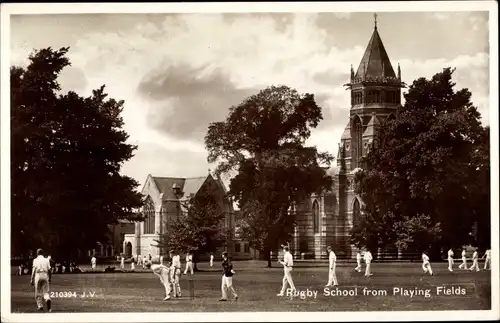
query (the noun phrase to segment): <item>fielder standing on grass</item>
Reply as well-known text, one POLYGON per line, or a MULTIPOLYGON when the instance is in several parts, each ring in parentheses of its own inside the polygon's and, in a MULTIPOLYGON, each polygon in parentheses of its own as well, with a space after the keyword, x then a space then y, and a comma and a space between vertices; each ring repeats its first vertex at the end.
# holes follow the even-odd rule
POLYGON ((235 272, 233 269, 232 263, 230 259, 228 258, 227 251, 224 251, 222 254, 223 262, 222 260, 222 265, 223 271, 221 288, 222 294, 222 298, 218 301, 227 301, 227 290, 229 290, 232 294, 234 298, 234 300, 238 300, 238 296, 235 291, 233 285, 232 279, 235 272))
POLYGON ((489 269, 490 271, 491 269, 491 250, 489 249, 488 248, 482 258, 485 258, 484 269, 485 270, 489 269))
POLYGON ((329 256, 329 276, 327 285, 324 287, 337 286, 338 284, 336 274, 335 272, 336 268, 336 256, 334 252, 331 247, 332 246, 328 246, 327 249, 329 256))
POLYGON ((192 276, 193 274, 193 256, 191 252, 188 252, 186 256, 186 265, 184 273, 185 276, 189 270, 192 276))
POLYGON ((425 274, 426 273, 428 272, 431 275, 433 275, 433 272, 430 263, 429 258, 425 252, 423 252, 422 255, 422 259, 423 263, 422 264, 422 268, 425 274))
POLYGON ((92 271, 95 271, 96 269, 96 257, 93 255, 91 259, 91 265, 92 271))
POLYGON ((173 292, 173 297, 181 297, 180 281, 181 269, 181 264, 180 257, 177 252, 178 251, 172 250, 170 251, 171 263, 172 263, 171 268, 171 280, 173 292))
POLYGON ((450 248, 448 251, 448 270, 451 272, 453 272, 453 265, 454 261, 453 256, 454 258, 454 253, 452 249, 450 248))
POLYGON ((210 255, 210 267, 213 267, 213 264, 214 256, 212 252, 210 255))
POLYGON ((371 252, 368 250, 366 250, 364 254, 364 258, 366 266, 365 275, 365 277, 368 277, 373 275, 371 272, 371 262, 373 259, 371 252))
POLYGON ((475 269, 476 271, 480 271, 480 269, 478 263, 478 255, 477 248, 475 248, 472 258, 473 263, 469 270, 472 271, 475 269))
POLYGON ((462 264, 460 264, 458 268, 461 269, 466 270, 468 269, 467 265, 466 248, 463 248, 461 255, 462 259, 462 264))
POLYGON ((48 311, 51 312, 51 301, 49 291, 50 290, 51 272, 50 261, 43 256, 43 250, 38 248, 37 253, 37 257, 33 261, 32 273, 30 282, 35 288, 35 297, 38 308, 38 311, 43 311, 43 299, 46 302, 48 311))
POLYGON ((293 292, 297 291, 296 290, 291 274, 291 273, 293 269, 293 257, 289 251, 289 247, 287 246, 283 246, 284 256, 284 257, 283 261, 279 261, 280 264, 283 265, 284 271, 284 275, 282 284, 282 288, 280 292, 277 296, 284 296, 287 289, 288 284, 293 292))

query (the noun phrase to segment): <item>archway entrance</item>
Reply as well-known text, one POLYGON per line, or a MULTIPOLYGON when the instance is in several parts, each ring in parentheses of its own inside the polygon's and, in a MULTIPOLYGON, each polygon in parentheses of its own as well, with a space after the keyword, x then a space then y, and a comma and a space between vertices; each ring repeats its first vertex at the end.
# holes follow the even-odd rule
POLYGON ((130 258, 132 255, 132 246, 131 242, 127 242, 125 246, 125 256, 126 258, 130 258))

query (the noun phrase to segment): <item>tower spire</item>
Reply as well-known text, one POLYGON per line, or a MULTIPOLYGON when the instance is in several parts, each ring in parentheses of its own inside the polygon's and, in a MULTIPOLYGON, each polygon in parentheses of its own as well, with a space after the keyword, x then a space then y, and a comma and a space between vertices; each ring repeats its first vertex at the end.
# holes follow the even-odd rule
POLYGON ((375 13, 373 14, 374 18, 374 29, 377 29, 377 13, 375 13))

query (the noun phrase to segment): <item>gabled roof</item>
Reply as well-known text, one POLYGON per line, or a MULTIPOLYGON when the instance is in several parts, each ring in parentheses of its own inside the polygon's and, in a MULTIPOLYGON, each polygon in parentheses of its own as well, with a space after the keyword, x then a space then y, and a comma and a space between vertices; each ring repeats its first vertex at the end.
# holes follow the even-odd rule
POLYGON ((359 66, 355 75, 355 79, 374 79, 384 77, 389 77, 396 78, 396 75, 377 29, 376 24, 374 30, 359 66))
POLYGON ((210 175, 202 177, 182 178, 166 177, 162 177, 152 176, 153 179, 158 188, 163 195, 162 199, 178 199, 174 194, 172 187, 175 185, 180 188, 183 193, 184 193, 183 198, 188 198, 192 194, 196 194, 207 179, 210 175))

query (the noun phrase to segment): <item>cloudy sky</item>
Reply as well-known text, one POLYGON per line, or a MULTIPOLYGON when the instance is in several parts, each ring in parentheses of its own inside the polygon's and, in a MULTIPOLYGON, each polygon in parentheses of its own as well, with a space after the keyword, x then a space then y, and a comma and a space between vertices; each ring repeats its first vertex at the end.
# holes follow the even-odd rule
MULTIPOLYGON (((124 165, 123 173, 133 177, 142 184, 148 175, 185 177, 205 175, 211 166, 207 164, 203 140, 209 122, 224 120, 230 106, 270 85, 284 84, 295 88, 302 93, 314 93, 317 101, 323 108, 324 119, 311 136, 309 143, 336 155, 339 138, 348 120, 350 99, 342 85, 348 81, 351 63, 356 69, 373 30, 373 17, 371 13, 287 13, 283 14, 141 14, 33 15, 11 16, 11 64, 24 65, 29 54, 35 48, 70 46, 69 56, 72 66, 65 69, 59 80, 64 91, 72 90, 85 96, 104 83, 112 98, 125 100, 124 119, 131 142, 139 147, 134 158, 124 165)), ((473 101, 483 114, 483 123, 488 123, 489 69, 488 12, 441 12, 399 13, 378 13, 378 29, 394 68, 400 63, 404 82, 411 83, 416 77, 430 77, 448 65, 457 68, 455 79, 458 87, 468 87, 473 94, 473 101)))

